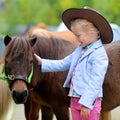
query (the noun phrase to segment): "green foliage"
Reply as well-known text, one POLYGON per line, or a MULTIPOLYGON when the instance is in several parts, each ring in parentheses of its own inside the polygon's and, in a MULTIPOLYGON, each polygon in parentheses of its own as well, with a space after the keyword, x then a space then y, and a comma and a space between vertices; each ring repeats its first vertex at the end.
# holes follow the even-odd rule
POLYGON ((120 14, 119 12, 120 8, 120 3, 119 5, 120 0, 105 0, 107 1, 103 0, 97 1, 97 2, 94 0, 94 1, 93 5, 96 10, 100 11, 101 14, 111 23, 115 23, 119 25, 120 25, 120 18, 119 20, 120 14))
MULTIPOLYGON (((2 33, 5 34, 19 34, 17 30, 19 28, 15 27, 18 25, 22 25, 26 26, 30 24, 38 24, 42 22, 43 22, 48 25, 55 26, 60 25, 58 24, 62 21, 61 18, 62 12, 67 9, 72 7, 76 7, 81 8, 79 7, 89 6, 94 8, 102 13, 109 21, 110 22, 118 24, 120 24, 119 13, 120 6, 119 1, 120 0, 103 0, 99 1, 93 0, 6 0, 5 3, 5 10, 1 12, 0 13, 0 18, 1 16, 0 23, 0 24, 4 24, 7 25, 7 29, 2 29, 2 33)), ((5 25, 4 28, 6 28, 5 25)))

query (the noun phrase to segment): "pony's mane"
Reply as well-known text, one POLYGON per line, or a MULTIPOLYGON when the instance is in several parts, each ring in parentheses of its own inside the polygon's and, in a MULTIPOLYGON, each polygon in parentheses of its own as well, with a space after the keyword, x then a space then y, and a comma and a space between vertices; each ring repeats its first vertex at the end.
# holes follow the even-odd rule
MULTIPOLYGON (((41 36, 36 36, 37 38, 37 40, 34 46, 33 47, 33 52, 38 54, 39 55, 44 58, 58 59, 63 58, 66 55, 68 55, 68 51, 71 51, 72 52, 75 47, 71 42, 64 40, 60 38, 56 38, 50 37, 52 38, 48 38, 41 36), (65 52, 64 55, 64 56, 63 56, 63 52, 65 52), (58 57, 59 55, 59 58, 58 57)), ((27 57, 28 55, 29 50, 30 52, 31 47, 29 42, 30 38, 31 37, 25 36, 14 36, 10 42, 7 46, 4 51, 3 58, 2 58, 4 61, 5 56, 9 56, 9 58, 13 58, 13 59, 22 54, 23 52, 24 57, 27 57)))
POLYGON ((18 56, 23 53, 24 53, 24 57, 27 56, 28 52, 30 49, 31 48, 28 39, 27 41, 28 37, 26 36, 15 36, 13 37, 12 38, 12 39, 5 49, 4 52, 3 57, 4 59, 4 57, 9 55, 9 57, 14 58, 18 56))
POLYGON ((72 51, 75 47, 71 42, 64 40, 60 38, 56 38, 50 37, 50 38, 39 36, 37 36, 37 41, 33 48, 34 52, 41 56, 41 57, 45 58, 54 59, 58 59, 58 55, 60 60, 60 58, 63 58, 63 51, 64 53, 65 51, 64 56, 66 52, 66 56, 67 54, 67 52, 71 50, 72 51))

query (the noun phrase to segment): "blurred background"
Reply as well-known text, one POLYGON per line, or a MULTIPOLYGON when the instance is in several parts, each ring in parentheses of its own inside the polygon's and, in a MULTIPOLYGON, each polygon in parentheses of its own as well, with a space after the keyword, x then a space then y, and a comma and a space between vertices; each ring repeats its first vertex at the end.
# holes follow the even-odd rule
POLYGON ((61 22, 61 16, 63 11, 68 8, 72 7, 76 7, 80 8, 81 7, 88 6, 93 8, 100 12, 110 23, 114 23, 115 24, 120 25, 120 18, 119 20, 120 14, 119 12, 120 8, 120 3, 119 5, 120 0, 77 0, 0 0, 0 33, 6 35, 4 34, 14 35, 19 34, 23 34, 30 28, 41 23, 45 23, 43 24, 47 25, 48 29, 52 31, 55 31, 57 27, 61 22))
MULTIPOLYGON (((2 55, 5 45, 4 47, 3 40, 5 35, 10 35, 14 36, 15 35, 24 34, 30 29, 36 26, 53 31, 61 31, 66 29, 66 28, 62 22, 61 16, 64 10, 65 10, 72 7, 82 8, 80 7, 88 6, 93 8, 100 12, 109 22, 112 28, 114 34, 113 39, 113 41, 120 40, 120 11, 120 0, 0 0, 0 61, 2 56, 2 55)), ((2 111, 0 115, 0 120, 22 120, 26 119, 22 117, 24 117, 23 105, 19 107, 21 108, 14 107, 15 105, 12 100, 12 98, 11 97, 9 103, 6 108, 4 106, 5 112, 3 110, 3 103, 5 100, 4 101, 2 96, 2 102, 0 102, 0 110, 2 111), (22 113, 19 115, 18 117, 18 113, 22 113), (5 110, 9 110, 12 112, 7 111, 5 110), (17 110, 14 109, 16 108, 17 110)), ((7 85, 2 83, 4 81, 0 81, 0 95, 8 95, 9 91, 7 85), (5 89, 7 90, 5 94, 5 89)), ((113 120, 119 120, 120 118, 118 111, 120 110, 119 106, 118 108, 113 111, 112 112, 112 116, 113 120)))

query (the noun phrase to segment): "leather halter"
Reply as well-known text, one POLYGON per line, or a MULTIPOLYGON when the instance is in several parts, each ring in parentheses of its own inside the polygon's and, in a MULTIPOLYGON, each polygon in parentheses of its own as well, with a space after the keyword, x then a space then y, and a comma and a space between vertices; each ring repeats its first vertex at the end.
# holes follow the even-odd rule
POLYGON ((14 81, 19 79, 25 81, 25 83, 31 83, 31 81, 33 74, 33 63, 32 65, 30 75, 29 73, 28 77, 26 77, 22 75, 7 75, 6 77, 5 72, 5 66, 3 63, 2 70, 2 76, 0 76, 0 79, 7 81, 7 84, 9 79, 11 81, 9 86, 11 86, 11 85, 14 81))

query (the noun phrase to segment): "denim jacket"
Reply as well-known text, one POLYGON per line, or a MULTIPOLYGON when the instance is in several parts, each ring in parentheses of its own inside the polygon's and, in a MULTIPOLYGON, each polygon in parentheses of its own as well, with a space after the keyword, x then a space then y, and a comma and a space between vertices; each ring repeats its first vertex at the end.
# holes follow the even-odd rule
POLYGON ((102 40, 99 40, 93 43, 93 44, 85 53, 80 59, 81 60, 77 61, 81 54, 83 49, 82 46, 78 46, 71 54, 67 56, 63 59, 59 60, 54 60, 42 59, 42 68, 41 66, 42 72, 51 72, 69 70, 68 74, 63 86, 66 87, 70 87, 70 82, 75 66, 76 66, 76 73, 74 77, 73 85, 75 90, 81 97, 79 101, 79 103, 91 109, 93 108, 93 104, 96 98, 103 97, 103 90, 102 86, 104 81, 104 79, 108 66, 108 57, 106 53, 105 49, 101 41, 102 40), (77 67, 76 64, 76 62, 77 63, 77 67))

